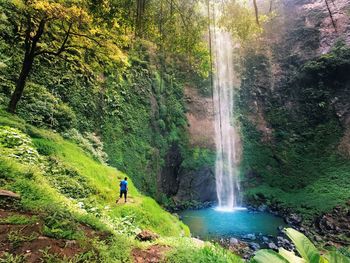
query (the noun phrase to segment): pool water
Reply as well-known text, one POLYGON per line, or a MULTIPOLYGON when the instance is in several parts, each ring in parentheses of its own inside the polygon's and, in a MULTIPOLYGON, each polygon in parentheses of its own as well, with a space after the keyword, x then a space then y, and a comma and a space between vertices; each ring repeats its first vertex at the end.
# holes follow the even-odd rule
POLYGON ((282 218, 276 216, 269 213, 252 211, 247 209, 239 209, 232 211, 220 211, 219 209, 211 208, 205 208, 207 209, 193 210, 187 210, 180 213, 182 221, 189 226, 192 236, 199 237, 206 240, 213 239, 234 237, 240 239, 244 239, 244 235, 251 234, 277 237, 279 226, 286 226, 282 218))

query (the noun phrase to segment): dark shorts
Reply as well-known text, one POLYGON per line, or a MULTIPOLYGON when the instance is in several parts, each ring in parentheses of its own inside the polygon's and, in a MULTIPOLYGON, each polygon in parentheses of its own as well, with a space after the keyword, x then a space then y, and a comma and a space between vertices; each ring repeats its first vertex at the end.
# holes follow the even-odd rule
POLYGON ((120 190, 120 198, 124 195, 125 200, 127 197, 127 190, 120 190))

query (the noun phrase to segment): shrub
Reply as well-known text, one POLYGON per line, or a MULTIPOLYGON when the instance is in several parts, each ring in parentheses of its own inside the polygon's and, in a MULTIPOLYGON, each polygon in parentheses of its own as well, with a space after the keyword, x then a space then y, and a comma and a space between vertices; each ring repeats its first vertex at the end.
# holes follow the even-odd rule
POLYGON ((74 129, 71 129, 62 134, 64 138, 65 138, 69 139, 75 142, 85 150, 91 154, 94 158, 96 160, 103 164, 107 163, 108 159, 108 155, 104 152, 103 147, 103 143, 101 140, 101 138, 94 133, 85 132, 83 136, 78 130, 74 129))
POLYGON ((28 83, 22 98, 18 106, 18 112, 20 116, 27 120, 27 122, 39 127, 46 127, 57 130, 62 131, 66 130, 75 126, 76 124, 76 118, 75 114, 70 107, 65 104, 58 98, 54 96, 49 92, 43 86, 32 83, 28 83))
POLYGON ((29 163, 37 163, 40 161, 40 157, 38 153, 35 148, 34 148, 30 138, 25 134, 18 130, 7 126, 0 126, 0 153, 5 156, 10 157, 17 159, 22 162, 29 163))

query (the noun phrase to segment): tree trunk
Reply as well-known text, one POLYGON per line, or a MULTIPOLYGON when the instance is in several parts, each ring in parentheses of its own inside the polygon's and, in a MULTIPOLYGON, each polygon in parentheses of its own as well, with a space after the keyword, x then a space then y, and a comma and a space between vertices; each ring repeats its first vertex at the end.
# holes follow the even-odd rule
POLYGON ((8 108, 8 112, 15 113, 18 102, 22 96, 25 86, 27 78, 28 77, 34 61, 34 57, 30 57, 32 56, 26 54, 23 63, 21 71, 19 77, 17 81, 15 90, 12 95, 11 98, 8 108))
POLYGON ((257 4, 256 0, 253 0, 253 3, 255 12, 255 16, 257 25, 260 25, 259 21, 259 17, 257 4))
POLYGON ((329 15, 330 18, 335 31, 337 33, 336 23, 335 22, 333 18, 332 12, 331 11, 327 0, 325 0, 326 5, 329 15))
POLYGON ((25 54, 23 62, 21 71, 17 81, 15 90, 12 95, 8 107, 8 112, 15 113, 17 105, 19 101, 22 96, 25 86, 27 78, 28 77, 33 65, 34 59, 37 54, 35 53, 36 51, 38 42, 44 31, 46 21, 44 17, 40 22, 38 28, 34 37, 31 37, 31 19, 28 15, 28 23, 26 32, 25 43, 25 54))

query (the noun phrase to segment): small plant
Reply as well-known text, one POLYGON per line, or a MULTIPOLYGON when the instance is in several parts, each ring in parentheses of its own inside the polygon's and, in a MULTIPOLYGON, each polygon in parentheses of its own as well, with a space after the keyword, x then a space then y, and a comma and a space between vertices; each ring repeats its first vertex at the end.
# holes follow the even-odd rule
POLYGON ((59 211, 57 211, 52 214, 47 216, 44 221, 45 221, 44 229, 43 230, 43 234, 49 237, 58 238, 68 239, 72 240, 74 239, 78 239, 83 236, 83 234, 80 230, 79 232, 77 224, 74 219, 74 218, 69 215, 64 214, 59 211))
POLYGON ((301 233, 291 228, 286 228, 285 232, 292 241, 301 257, 298 256, 293 252, 288 251, 280 247, 278 253, 272 250, 263 249, 257 252, 252 261, 254 263, 305 263, 350 263, 350 259, 339 253, 335 251, 322 255, 321 254, 307 237, 301 233))
POLYGON ((0 256, 0 263, 20 263, 24 262, 24 256, 20 255, 14 255, 7 252, 5 252, 2 256, 1 258, 0 256))
POLYGON ((108 159, 108 155, 104 152, 103 147, 103 143, 100 138, 95 133, 91 133, 85 132, 83 136, 79 131, 75 129, 71 129, 62 134, 64 138, 70 139, 71 140, 75 142, 81 147, 92 155, 94 159, 104 164, 107 163, 108 159))
POLYGON ((23 235, 20 230, 15 230, 17 231, 12 231, 8 233, 7 237, 9 241, 12 245, 15 248, 19 246, 21 242, 29 242, 34 240, 39 236, 35 233, 33 233, 28 236, 27 235, 23 235))
POLYGON ((69 257, 65 256, 61 259, 57 254, 53 254, 49 252, 49 249, 39 250, 42 254, 41 261, 47 263, 80 263, 97 262, 96 257, 96 255, 94 251, 89 251, 84 253, 78 254, 72 257, 69 257))
POLYGON ((22 225, 31 224, 37 221, 39 219, 35 216, 29 217, 28 216, 20 215, 12 215, 5 218, 1 218, 0 220, 0 224, 5 224, 22 225))
POLYGON ((32 144, 31 139, 27 135, 16 129, 6 126, 0 126, 0 154, 8 157, 13 158, 25 163, 35 164, 40 161, 40 157, 38 153, 32 144))

